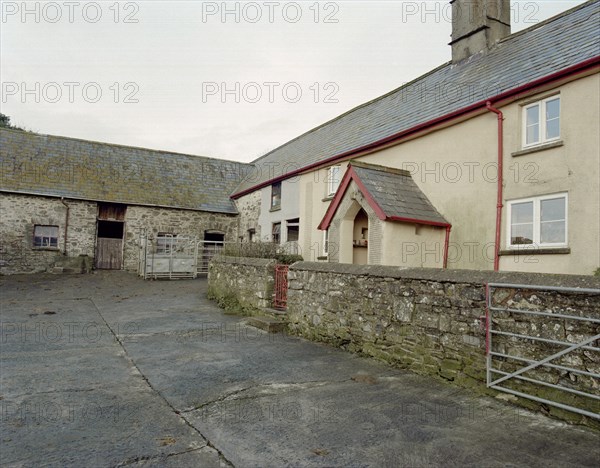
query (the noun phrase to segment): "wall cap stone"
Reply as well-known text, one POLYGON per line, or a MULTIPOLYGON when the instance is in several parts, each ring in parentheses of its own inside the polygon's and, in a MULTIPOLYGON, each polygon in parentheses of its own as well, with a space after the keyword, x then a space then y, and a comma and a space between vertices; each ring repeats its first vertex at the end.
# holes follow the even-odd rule
POLYGON ((253 266, 262 266, 266 267, 275 266, 277 260, 273 259, 258 258, 244 257, 235 257, 231 256, 217 255, 211 259, 211 262, 229 264, 235 264, 253 266))
POLYGON ((443 282, 476 284, 493 283, 524 284, 546 286, 555 286, 579 288, 600 288, 600 277, 577 275, 532 273, 505 271, 498 272, 481 270, 439 269, 431 268, 411 268, 375 265, 358 265, 338 263, 312 262, 297 262, 290 266, 290 271, 327 272, 358 276, 365 276, 389 278, 405 278, 419 280, 443 282))

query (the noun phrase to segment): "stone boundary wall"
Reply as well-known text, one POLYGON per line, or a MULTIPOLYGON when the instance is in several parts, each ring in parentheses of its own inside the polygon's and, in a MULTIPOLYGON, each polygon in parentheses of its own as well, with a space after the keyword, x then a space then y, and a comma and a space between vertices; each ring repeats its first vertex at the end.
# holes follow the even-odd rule
MULTIPOLYGON (((521 284, 591 288, 600 288, 600 277, 431 269, 403 269, 398 267, 368 266, 328 263, 299 262, 290 267, 288 299, 289 329, 291 333, 379 359, 398 367, 407 368, 417 373, 432 375, 488 394, 498 394, 486 387, 485 322, 485 283, 521 284)), ((494 294, 494 303, 518 309, 526 307, 539 311, 580 315, 600 319, 600 295, 565 294, 502 288, 494 294)), ((600 326, 582 322, 557 318, 495 312, 493 329, 576 343, 585 337, 600 333, 600 326)), ((565 385, 580 390, 600 395, 600 382, 594 378, 543 367, 526 375, 549 383, 565 385)), ((549 355, 565 348, 544 343, 497 337, 494 341, 494 350, 530 359, 549 355)), ((600 413, 600 404, 568 394, 546 387, 513 380, 505 386, 600 413)), ((600 373, 600 352, 579 350, 553 362, 589 372, 600 373)), ((553 407, 544 407, 545 411, 559 418, 596 426, 596 421, 553 407)), ((514 361, 503 361, 494 366, 507 372, 516 370, 514 361)), ((530 400, 513 398, 503 395, 533 409, 539 409, 541 405, 530 400)))
POLYGON ((239 312, 249 315, 256 315, 261 313, 263 308, 271 308, 274 282, 274 268, 277 261, 270 259, 216 256, 211 261, 209 266, 207 295, 209 299, 215 300, 220 306, 228 310, 239 312))

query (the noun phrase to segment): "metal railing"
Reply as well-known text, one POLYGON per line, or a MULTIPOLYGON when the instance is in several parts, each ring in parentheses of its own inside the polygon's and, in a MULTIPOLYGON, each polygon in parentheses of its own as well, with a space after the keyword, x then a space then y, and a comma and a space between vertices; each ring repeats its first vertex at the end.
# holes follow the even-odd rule
POLYGON ((274 286, 273 303, 273 307, 280 310, 284 310, 287 309, 288 280, 289 265, 279 264, 275 266, 275 279, 274 286))
POLYGON ((593 402, 592 406, 600 408, 600 395, 563 385, 554 383, 523 375, 531 371, 545 367, 557 371, 589 377, 595 379, 600 379, 600 374, 568 365, 550 363, 578 350, 584 350, 595 353, 600 351, 600 318, 538 310, 494 305, 494 291, 501 289, 512 289, 524 291, 554 292, 570 294, 600 295, 600 289, 571 288, 514 284, 498 284, 492 283, 486 285, 486 344, 487 366, 487 386, 496 390, 570 411, 595 419, 600 419, 600 413, 575 406, 506 387, 507 383, 513 378, 526 383, 550 388, 583 398, 583 401, 593 402), (582 337, 577 343, 500 330, 494 327, 495 313, 509 314, 515 317, 535 316, 577 321, 589 324, 594 332, 591 336, 582 337), (561 351, 553 352, 540 359, 531 359, 494 349, 496 342, 495 337, 502 337, 514 343, 541 343, 548 347, 562 347, 561 351), (494 363, 502 362, 512 362, 519 369, 509 372, 494 367, 494 363))

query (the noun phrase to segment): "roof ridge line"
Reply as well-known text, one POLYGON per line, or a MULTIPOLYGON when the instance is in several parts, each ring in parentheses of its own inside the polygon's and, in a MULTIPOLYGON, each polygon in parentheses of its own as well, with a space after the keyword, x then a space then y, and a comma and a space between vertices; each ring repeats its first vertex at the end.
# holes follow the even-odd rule
POLYGON ((368 169, 398 175, 404 176, 413 178, 410 171, 403 169, 395 168, 381 165, 377 164, 367 163, 362 161, 354 160, 350 160, 349 165, 356 167, 368 169))
POLYGON ((365 107, 399 92, 404 88, 409 86, 434 73, 445 67, 452 65, 452 61, 448 61, 440 65, 419 76, 384 94, 362 103, 327 121, 315 127, 284 143, 273 149, 256 159, 251 161, 249 164, 254 164, 282 148, 299 139, 324 127, 352 113, 361 108, 365 107))
POLYGON ((183 156, 196 159, 203 159, 213 161, 220 161, 244 165, 252 166, 252 163, 247 163, 243 162, 200 155, 195 155, 187 153, 183 153, 167 150, 162 150, 138 146, 134 146, 117 143, 113 143, 67 136, 41 133, 32 131, 0 127, 0 131, 5 131, 22 134, 24 133, 35 136, 40 137, 59 139, 82 142, 104 146, 121 148, 139 150, 155 153, 172 154, 172 155, 183 156))

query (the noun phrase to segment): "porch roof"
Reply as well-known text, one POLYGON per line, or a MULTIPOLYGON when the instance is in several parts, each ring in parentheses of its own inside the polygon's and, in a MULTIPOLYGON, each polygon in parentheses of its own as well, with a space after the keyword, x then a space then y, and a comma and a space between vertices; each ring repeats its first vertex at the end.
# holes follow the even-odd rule
POLYGON ((355 182, 370 205, 381 220, 413 223, 445 227, 451 226, 447 220, 441 215, 414 181, 408 171, 355 161, 351 161, 336 193, 318 229, 327 230, 352 180, 355 182))

